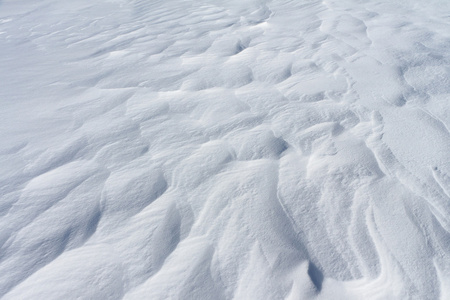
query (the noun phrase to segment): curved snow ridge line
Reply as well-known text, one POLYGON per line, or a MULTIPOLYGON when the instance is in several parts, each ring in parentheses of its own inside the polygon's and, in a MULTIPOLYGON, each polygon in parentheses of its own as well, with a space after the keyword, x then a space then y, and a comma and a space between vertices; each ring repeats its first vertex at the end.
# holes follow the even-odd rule
POLYGON ((4 261, 0 266, 1 274, 9 274, 0 278, 3 289, 7 291, 24 280, 23 273, 32 274, 56 258, 65 251, 81 246, 94 233, 101 214, 97 200, 98 195, 89 192, 89 186, 100 182, 108 176, 107 172, 102 171, 99 166, 85 161, 71 163, 39 176, 32 180, 23 191, 22 196, 17 202, 13 204, 7 215, 1 219, 5 222, 3 236, 9 230, 9 236, 2 243, 4 261), (19 265, 4 263, 10 261, 20 261, 24 257, 29 257, 19 265), (75 172, 75 177, 69 172, 75 172))
POLYGON ((437 167, 434 167, 432 170, 433 175, 436 181, 439 185, 444 193, 450 198, 450 184, 449 186, 450 180, 450 176, 446 173, 445 173, 437 167))
MULTIPOLYGON (((445 229, 450 232, 450 224, 445 216, 450 213, 450 197, 446 194, 446 190, 441 188, 442 187, 437 180, 438 188, 435 186, 434 182, 423 182, 406 169, 396 158, 387 145, 382 139, 383 131, 382 127, 378 126, 377 133, 372 137, 370 139, 370 144, 384 169, 389 170, 395 170, 395 173, 389 173, 393 176, 397 177, 401 183, 408 187, 412 191, 425 199, 429 201, 430 205, 436 210, 436 217, 445 229)), ((436 170, 432 170, 435 177, 437 174, 436 170)))

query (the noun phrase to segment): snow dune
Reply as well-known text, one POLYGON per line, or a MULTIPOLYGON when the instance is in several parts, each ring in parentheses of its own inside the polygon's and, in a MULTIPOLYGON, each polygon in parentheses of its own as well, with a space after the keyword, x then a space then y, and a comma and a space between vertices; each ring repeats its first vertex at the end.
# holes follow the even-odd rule
POLYGON ((203 0, 199 1, 99 0, 55 1, 1 0, 0 11, 0 298, 7 299, 449 299, 450 295, 450 22, 450 4, 442 0, 366 1, 203 0))

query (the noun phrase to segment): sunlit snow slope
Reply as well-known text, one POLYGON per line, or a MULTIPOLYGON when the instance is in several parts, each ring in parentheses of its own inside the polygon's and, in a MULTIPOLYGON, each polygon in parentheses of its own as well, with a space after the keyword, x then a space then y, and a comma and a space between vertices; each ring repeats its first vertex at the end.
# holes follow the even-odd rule
POLYGON ((5 299, 425 299, 450 299, 450 2, 443 0, 333 0, 327 1, 245 0, 95 0, 0 0, 0 298, 5 299))

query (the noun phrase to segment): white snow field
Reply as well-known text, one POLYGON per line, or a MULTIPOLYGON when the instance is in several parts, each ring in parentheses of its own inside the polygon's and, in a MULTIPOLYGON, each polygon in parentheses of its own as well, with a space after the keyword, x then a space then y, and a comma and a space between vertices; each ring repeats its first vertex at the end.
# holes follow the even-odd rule
POLYGON ((334 299, 450 299, 450 1, 440 0, 191 0, 38 0, 0 0, 0 299, 334 299))

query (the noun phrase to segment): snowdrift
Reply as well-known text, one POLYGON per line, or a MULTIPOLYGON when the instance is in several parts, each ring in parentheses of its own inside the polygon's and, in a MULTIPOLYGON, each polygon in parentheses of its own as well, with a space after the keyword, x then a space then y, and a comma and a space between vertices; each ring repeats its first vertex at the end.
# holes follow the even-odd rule
POLYGON ((450 3, 443 1, 333 1, 236 0, 164 1, 135 0, 63 1, 1 0, 0 13, 0 298, 13 299, 450 299, 450 3))

